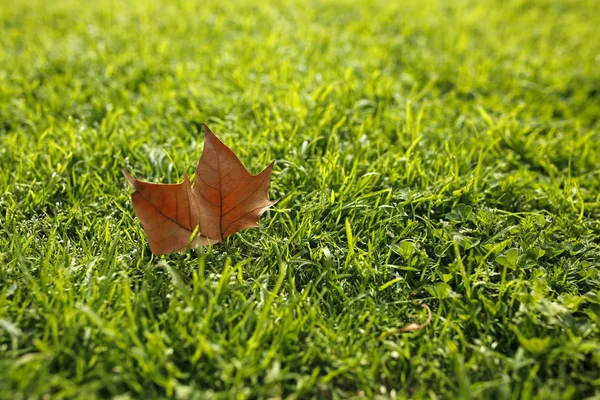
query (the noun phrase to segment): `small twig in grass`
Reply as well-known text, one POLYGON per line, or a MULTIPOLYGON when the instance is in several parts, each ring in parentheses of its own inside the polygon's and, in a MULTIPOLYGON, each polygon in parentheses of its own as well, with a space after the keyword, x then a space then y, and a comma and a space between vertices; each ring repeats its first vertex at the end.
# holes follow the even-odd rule
POLYGON ((427 320, 422 324, 418 324, 412 323, 402 328, 395 330, 382 333, 378 338, 378 340, 381 340, 388 336, 395 334, 404 333, 411 333, 423 329, 429 325, 431 321, 432 317, 432 313, 430 307, 426 304, 420 305, 427 310, 428 314, 427 320))
POLYGON ((418 330, 420 330, 428 326, 431 321, 432 317, 432 313, 430 307, 426 304, 422 304, 421 306, 427 310, 428 314, 427 320, 422 324, 417 324, 413 323, 406 326, 398 330, 398 333, 414 332, 418 330))

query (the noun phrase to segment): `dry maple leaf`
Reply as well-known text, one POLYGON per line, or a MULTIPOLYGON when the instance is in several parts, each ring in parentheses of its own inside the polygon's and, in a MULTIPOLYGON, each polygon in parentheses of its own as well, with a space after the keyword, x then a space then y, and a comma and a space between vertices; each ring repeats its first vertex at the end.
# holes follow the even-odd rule
POLYGON ((258 221, 261 214, 278 201, 269 201, 267 195, 273 163, 256 176, 251 175, 233 152, 214 135, 204 124, 204 150, 196 170, 193 188, 186 174, 182 183, 176 184, 156 184, 139 181, 123 169, 124 176, 136 190, 132 195, 132 203, 146 233, 152 253, 156 255, 182 251, 189 247, 195 247, 224 241, 228 236, 245 228, 258 227, 258 221), (197 235, 190 244, 191 236, 197 229, 197 235))

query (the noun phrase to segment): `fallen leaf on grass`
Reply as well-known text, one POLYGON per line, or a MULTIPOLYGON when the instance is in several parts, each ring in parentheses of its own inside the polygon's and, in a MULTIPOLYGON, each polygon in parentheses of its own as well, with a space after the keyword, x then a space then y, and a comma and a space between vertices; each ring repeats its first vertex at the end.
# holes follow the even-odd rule
POLYGON ((200 246, 222 242, 230 235, 244 229, 259 226, 258 221, 261 214, 277 202, 269 200, 267 195, 273 163, 255 177, 249 173, 234 153, 213 134, 204 124, 204 150, 195 172, 195 182, 193 186, 186 174, 182 183, 176 184, 157 184, 139 181, 123 169, 124 176, 136 190, 132 195, 132 203, 147 236, 152 253, 156 255, 182 251, 200 246))

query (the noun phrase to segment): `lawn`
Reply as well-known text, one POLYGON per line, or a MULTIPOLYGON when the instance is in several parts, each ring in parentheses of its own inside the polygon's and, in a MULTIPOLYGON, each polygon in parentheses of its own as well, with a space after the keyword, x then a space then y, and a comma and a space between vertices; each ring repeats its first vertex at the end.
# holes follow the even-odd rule
POLYGON ((582 399, 600 395, 600 5, 597 0, 455 0, 401 1, 373 0, 157 1, 4 0, 0 6, 0 399, 143 398, 413 398, 582 399), (176 183, 193 173, 203 148, 202 122, 208 125, 254 174, 275 160, 269 196, 280 201, 261 218, 262 227, 234 234, 224 244, 166 256, 152 257, 121 168, 148 182, 176 183), (400 333, 402 327, 427 321, 426 305, 432 310, 431 324, 417 332, 400 333))

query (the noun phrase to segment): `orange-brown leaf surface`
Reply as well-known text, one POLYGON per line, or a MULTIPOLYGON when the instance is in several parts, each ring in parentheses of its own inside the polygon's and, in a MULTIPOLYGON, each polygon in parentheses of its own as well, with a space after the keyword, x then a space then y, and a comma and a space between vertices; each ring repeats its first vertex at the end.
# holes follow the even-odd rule
POLYGON ((258 227, 258 221, 261 214, 278 201, 268 201, 268 189, 273 163, 255 177, 249 173, 234 153, 213 134, 208 127, 204 124, 204 150, 197 168, 193 188, 186 174, 183 182, 178 184, 156 184, 139 181, 124 170, 125 177, 136 190, 132 195, 132 203, 146 233, 152 253, 156 255, 182 251, 189 247, 195 247, 224 241, 228 236, 245 228, 258 227), (190 244, 190 238, 197 228, 197 235, 190 244))

